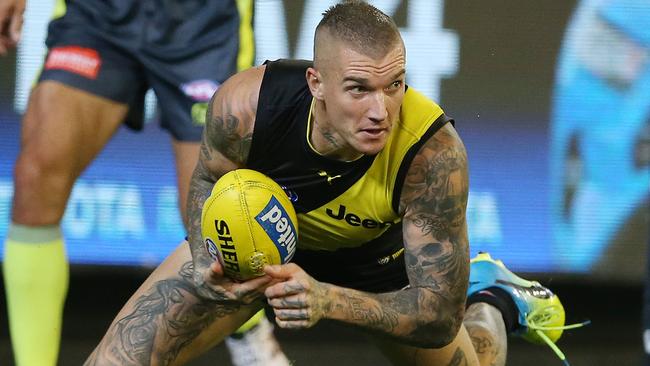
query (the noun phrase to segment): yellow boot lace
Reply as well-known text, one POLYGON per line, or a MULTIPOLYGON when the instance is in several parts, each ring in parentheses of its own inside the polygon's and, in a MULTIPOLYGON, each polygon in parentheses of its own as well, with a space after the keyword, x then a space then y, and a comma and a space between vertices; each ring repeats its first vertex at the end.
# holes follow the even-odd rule
POLYGON ((545 331, 562 330, 566 330, 578 328, 590 324, 589 320, 579 323, 560 326, 551 326, 547 324, 559 316, 561 309, 557 306, 548 306, 546 307, 540 308, 533 311, 526 316, 527 323, 529 328, 535 331, 538 336, 550 347, 563 363, 566 366, 570 366, 570 365, 564 354, 554 342, 546 335, 545 331))

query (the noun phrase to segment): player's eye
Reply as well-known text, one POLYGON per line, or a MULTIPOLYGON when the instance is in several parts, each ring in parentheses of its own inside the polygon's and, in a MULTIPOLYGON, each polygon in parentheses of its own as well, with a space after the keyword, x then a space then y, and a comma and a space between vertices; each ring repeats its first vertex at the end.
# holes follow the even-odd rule
POLYGON ((368 89, 361 85, 353 85, 348 88, 348 92, 349 91, 353 93, 363 93, 367 91, 367 90, 368 89))
POLYGON ((388 89, 393 90, 400 89, 402 87, 403 81, 401 80, 397 80, 392 83, 391 84, 388 89))

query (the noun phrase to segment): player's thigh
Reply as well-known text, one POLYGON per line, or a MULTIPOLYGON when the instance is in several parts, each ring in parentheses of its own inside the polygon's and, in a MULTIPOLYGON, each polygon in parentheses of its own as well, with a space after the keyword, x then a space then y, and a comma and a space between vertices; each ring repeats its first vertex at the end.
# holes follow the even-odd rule
POLYGON ((21 143, 21 154, 33 155, 37 164, 45 160, 48 166, 55 168, 59 166, 64 167, 72 174, 79 174, 106 144, 124 119, 127 111, 126 104, 116 102, 64 84, 56 81, 43 81, 36 86, 30 97, 27 110, 23 119, 21 143))
POLYGON ((382 338, 373 338, 381 352, 396 366, 418 366, 441 365, 455 365, 480 366, 469 336, 464 326, 462 326, 453 342, 444 347, 436 349, 422 348, 414 347, 387 340, 382 338))
POLYGON ((33 91, 22 123, 21 148, 15 167, 15 185, 13 211, 13 221, 24 225, 45 225, 57 223, 61 218, 72 187, 77 177, 103 147, 117 129, 126 112, 126 106, 53 81, 46 81, 37 85, 33 91))
POLYGON ((115 38, 105 37, 96 28, 99 23, 78 4, 71 4, 66 9, 65 15, 52 21, 48 29, 47 43, 48 51, 36 87, 32 91, 23 123, 21 156, 38 168, 57 174, 63 171, 76 178, 104 146, 127 116, 130 106, 134 106, 144 94, 146 87, 139 64, 129 53, 128 45, 117 45, 115 38))
POLYGON ((155 364, 163 359, 174 360, 169 364, 183 364, 214 346, 235 330, 262 306, 261 303, 246 306, 232 305, 222 305, 202 299, 197 295, 192 279, 193 270, 189 245, 183 241, 176 249, 147 279, 121 309, 93 356, 98 361, 115 359, 122 360, 135 360, 143 364, 155 364))

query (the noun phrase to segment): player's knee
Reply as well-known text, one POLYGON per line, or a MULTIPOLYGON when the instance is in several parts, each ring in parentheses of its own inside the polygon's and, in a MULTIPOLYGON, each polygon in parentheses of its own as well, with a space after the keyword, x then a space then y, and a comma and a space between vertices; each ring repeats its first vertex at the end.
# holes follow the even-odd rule
POLYGON ((13 221, 21 224, 32 225, 54 224, 58 222, 63 213, 74 179, 74 175, 66 169, 40 154, 34 153, 21 153, 14 168, 14 190, 13 221))
POLYGON ((70 164, 65 162, 60 162, 56 159, 52 158, 47 152, 40 152, 32 151, 21 153, 15 165, 14 176, 16 190, 24 190, 36 193, 47 192, 50 194, 67 193, 66 191, 62 192, 74 179, 74 171, 72 173, 70 164))

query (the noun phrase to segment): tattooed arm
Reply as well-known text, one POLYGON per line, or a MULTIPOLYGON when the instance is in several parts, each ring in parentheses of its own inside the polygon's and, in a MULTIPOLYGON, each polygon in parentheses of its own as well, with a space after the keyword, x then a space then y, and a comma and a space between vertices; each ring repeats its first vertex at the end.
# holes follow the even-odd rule
POLYGON ((229 334, 234 326, 240 324, 258 310, 260 304, 244 305, 255 302, 261 295, 257 289, 270 279, 258 278, 242 283, 235 283, 222 276, 219 264, 211 260, 201 244, 200 218, 203 203, 217 179, 228 171, 244 166, 249 150, 258 96, 264 68, 257 68, 245 71, 230 78, 213 97, 210 104, 198 163, 191 180, 188 208, 189 249, 182 245, 162 263, 136 292, 118 314, 100 343, 86 362, 86 366, 113 365, 161 365, 182 364, 208 348, 215 342, 229 334))
MULTIPOLYGON (((400 210, 404 212, 403 223, 406 267, 411 289, 397 296, 410 297, 410 302, 419 318, 411 332, 410 337, 425 339, 443 345, 452 341, 461 325, 464 313, 469 274, 469 254, 466 219, 466 208, 469 189, 469 185, 466 150, 452 125, 447 124, 425 143, 415 157, 409 169, 400 198, 400 210)), ((396 309, 398 313, 403 317, 403 310, 396 309)))
POLYGON ((335 319, 365 328, 375 333, 386 335, 401 342, 420 347, 437 348, 449 344, 457 334, 463 318, 469 271, 468 241, 465 216, 468 193, 468 178, 466 152, 463 145, 452 126, 446 125, 422 146, 411 165, 400 198, 400 210, 403 214, 403 223, 406 269, 410 283, 409 289, 381 294, 372 294, 318 282, 312 278, 294 264, 267 267, 267 273, 272 277, 286 281, 267 288, 265 293, 274 309, 278 326, 290 328, 310 327, 322 318, 335 319))
POLYGON ((193 278, 200 295, 213 300, 239 300, 248 289, 237 286, 220 275, 220 268, 209 256, 203 245, 201 237, 201 213, 203 204, 209 195, 214 183, 223 175, 232 170, 244 167, 249 153, 259 92, 265 67, 259 67, 250 69, 235 75, 225 82, 211 100, 206 117, 206 124, 202 139, 199 160, 191 179, 187 205, 188 219, 186 225, 188 229, 188 238, 195 268, 193 278), (237 293, 232 289, 237 287, 237 293))

